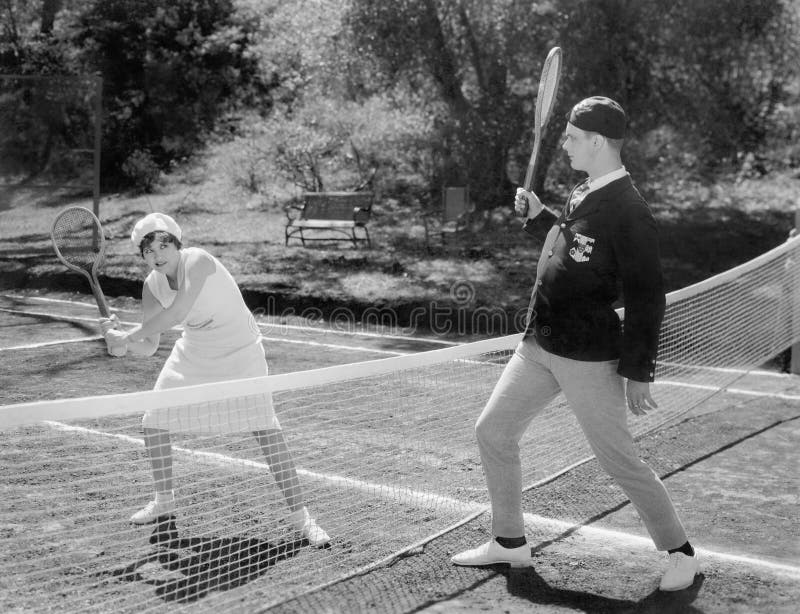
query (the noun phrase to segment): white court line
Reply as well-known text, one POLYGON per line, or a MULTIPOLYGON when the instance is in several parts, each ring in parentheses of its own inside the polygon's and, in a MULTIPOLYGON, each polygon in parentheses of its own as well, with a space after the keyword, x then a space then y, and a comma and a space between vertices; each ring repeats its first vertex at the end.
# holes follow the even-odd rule
POLYGON ((782 373, 756 369, 750 370, 708 366, 698 365, 697 366, 678 363, 666 362, 661 363, 662 366, 670 366, 688 370, 710 371, 733 374, 751 374, 760 376, 777 377, 781 378, 792 377, 791 373, 782 373))
MULTIPOLYGON (((464 514, 473 514, 489 508, 485 505, 460 501, 452 498, 410 489, 368 482, 340 476, 309 471, 297 468, 297 473, 320 480, 353 488, 393 501, 408 502, 423 506, 456 510, 464 514)), ((575 534, 590 539, 617 544, 622 543, 641 549, 652 550, 654 546, 649 538, 610 529, 590 526, 581 526, 577 529, 575 524, 556 519, 525 513, 524 518, 530 524, 544 527, 561 532, 573 530, 575 534)), ((800 567, 698 547, 696 549, 703 557, 722 561, 739 563, 800 579, 800 567)), ((236 458, 216 453, 194 450, 173 446, 173 450, 217 464, 239 466, 260 471, 269 470, 269 464, 236 458)), ((94 435, 119 439, 140 446, 144 446, 143 440, 130 436, 70 425, 54 421, 42 421, 51 426, 63 431, 81 432, 94 435)))
MULTIPOLYGON (((696 547, 696 551, 702 557, 729 562, 740 563, 754 567, 759 567, 800 579, 800 567, 792 565, 779 563, 756 558, 696 547)), ((574 533, 590 539, 609 542, 616 544, 626 544, 633 547, 652 550, 654 546, 650 538, 605 528, 589 526, 582 526, 574 533)), ((544 526, 562 532, 575 528, 576 524, 550 518, 524 513, 525 522, 538 526, 544 526)))
POLYGON ((716 391, 748 396, 769 398, 773 398, 791 401, 800 401, 800 395, 796 395, 780 393, 768 392, 751 390, 739 388, 732 388, 708 385, 694 384, 668 380, 655 381, 653 385, 663 385, 697 389, 711 391, 716 391))
MULTIPOLYGON (((420 342, 450 346, 462 345, 461 343, 439 339, 434 339, 423 337, 396 335, 353 330, 341 330, 334 328, 325 328, 309 326, 304 326, 264 322, 257 322, 260 328, 274 328, 296 330, 304 332, 327 333, 333 334, 385 339, 420 342)), ((33 300, 43 302, 61 303, 96 309, 96 304, 82 301, 72 301, 65 299, 59 299, 40 297, 2 294, 1 297, 17 300, 33 300)), ((113 308, 114 312, 135 314, 139 312, 134 310, 113 308)))
POLYGON ((44 317, 55 320, 64 321, 90 322, 97 323, 98 319, 96 316, 95 318, 76 316, 66 316, 52 313, 20 310, 11 309, 0 307, 0 311, 17 315, 26 315, 44 317))
MULTIPOLYGON (((475 503, 467 503, 441 495, 429 494, 406 488, 374 483, 296 468, 297 474, 373 493, 378 492, 395 501, 411 501, 431 507, 443 507, 451 509, 457 509, 466 513, 484 509, 483 505, 475 503)), ((269 470, 268 463, 232 457, 217 453, 172 446, 173 450, 217 465, 234 466, 260 471, 269 470)), ((63 423, 55 421, 44 420, 42 422, 61 431, 76 432, 121 440, 142 447, 144 443, 143 439, 117 433, 112 433, 63 423)))
POLYGON ((0 347, 0 352, 5 351, 33 349, 37 349, 43 347, 66 344, 100 340, 104 338, 98 334, 94 336, 82 337, 74 339, 43 342, 33 344, 5 347, 0 347))
MULTIPOLYGON (((369 352, 378 354, 396 356, 412 354, 414 352, 403 352, 384 350, 360 346, 352 346, 324 343, 305 340, 296 340, 274 337, 267 337, 261 336, 264 340, 281 343, 296 344, 343 350, 369 352)), ((74 316, 63 316, 40 312, 16 310, 0 307, 0 311, 15 314, 37 316, 63 321, 73 321, 97 323, 97 318, 74 316)), ((103 338, 98 336, 79 339, 73 339, 61 341, 54 341, 26 346, 17 346, 5 348, 0 348, 0 351, 18 349, 24 349, 54 345, 61 343, 72 343, 86 340, 103 338)), ((126 326, 137 326, 139 322, 120 320, 120 324, 126 326)), ((176 327, 172 330, 182 330, 181 327, 176 327)))

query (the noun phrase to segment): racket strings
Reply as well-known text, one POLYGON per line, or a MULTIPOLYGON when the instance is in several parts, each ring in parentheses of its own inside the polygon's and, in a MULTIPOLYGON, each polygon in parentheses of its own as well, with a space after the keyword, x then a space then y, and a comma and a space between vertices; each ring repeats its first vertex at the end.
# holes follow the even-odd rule
POLYGON ((53 227, 52 234, 54 243, 63 258, 71 264, 90 271, 100 256, 103 244, 102 230, 97 226, 94 216, 88 210, 76 209, 71 209, 64 212, 56 221, 53 227))
POLYGON ((541 118, 548 118, 551 113, 555 103, 559 80, 560 68, 560 57, 556 55, 550 63, 545 68, 542 83, 542 87, 539 94, 541 99, 541 118))

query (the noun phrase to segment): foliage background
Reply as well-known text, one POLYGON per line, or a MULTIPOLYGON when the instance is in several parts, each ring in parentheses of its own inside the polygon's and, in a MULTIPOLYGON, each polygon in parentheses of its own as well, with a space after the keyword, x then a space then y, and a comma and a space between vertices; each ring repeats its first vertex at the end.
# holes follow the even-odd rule
POLYGON ((103 181, 108 188, 130 186, 153 190, 153 170, 166 171, 204 146, 212 132, 243 139, 244 188, 268 193, 276 177, 307 190, 379 187, 384 194, 400 193, 422 207, 444 185, 469 185, 479 211, 503 204, 525 165, 530 147, 532 112, 540 64, 550 46, 561 45, 565 55, 561 94, 553 128, 548 135, 536 188, 554 189, 575 179, 556 153, 564 113, 579 99, 591 94, 609 95, 623 103, 631 118, 627 163, 641 184, 677 168, 690 177, 712 181, 719 173, 797 167, 797 81, 800 58, 798 5, 790 0, 679 0, 665 4, 656 0, 402 0, 300 0, 288 3, 271 0, 176 0, 167 5, 157 0, 44 0, 40 2, 9 0, 2 9, 6 24, 0 37, 0 70, 16 74, 101 74, 104 80, 103 181))

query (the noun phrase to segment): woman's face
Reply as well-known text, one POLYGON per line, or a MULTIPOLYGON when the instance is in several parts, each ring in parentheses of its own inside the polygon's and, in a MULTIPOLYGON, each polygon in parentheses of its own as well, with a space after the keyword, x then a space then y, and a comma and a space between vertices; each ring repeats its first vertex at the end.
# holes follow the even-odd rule
POLYGON ((180 250, 174 242, 173 237, 167 233, 163 232, 156 232, 152 241, 142 249, 142 255, 149 268, 170 277, 176 277, 180 258, 180 250))

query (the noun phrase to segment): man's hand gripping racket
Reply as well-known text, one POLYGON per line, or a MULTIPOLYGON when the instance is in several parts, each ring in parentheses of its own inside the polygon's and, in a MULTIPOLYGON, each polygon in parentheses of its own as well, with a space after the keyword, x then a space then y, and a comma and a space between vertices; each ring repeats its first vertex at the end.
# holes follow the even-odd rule
POLYGON ((548 54, 544 63, 539 83, 534 118, 534 141, 531 155, 526 172, 523 188, 518 188, 515 199, 515 209, 518 215, 533 218, 546 208, 531 190, 532 185, 538 165, 541 142, 545 130, 554 109, 559 86, 562 60, 561 47, 553 47, 548 54))

